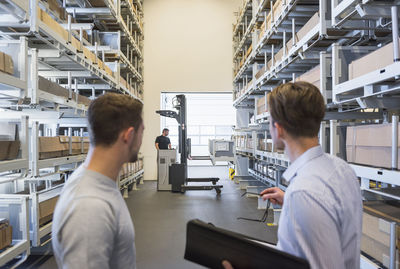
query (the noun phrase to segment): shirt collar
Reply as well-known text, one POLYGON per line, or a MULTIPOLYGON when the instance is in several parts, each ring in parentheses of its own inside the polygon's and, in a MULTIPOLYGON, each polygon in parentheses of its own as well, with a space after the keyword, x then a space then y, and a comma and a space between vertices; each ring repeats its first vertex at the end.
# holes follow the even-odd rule
POLYGON ((296 176, 298 171, 300 168, 311 160, 320 156, 323 155, 323 151, 320 145, 319 145, 309 149, 305 152, 292 163, 286 170, 282 176, 286 181, 290 182, 291 179, 296 176))
POLYGON ((109 177, 102 174, 98 172, 85 168, 85 173, 90 174, 95 178, 96 178, 97 181, 102 183, 107 186, 114 188, 118 188, 116 181, 115 181, 109 177))

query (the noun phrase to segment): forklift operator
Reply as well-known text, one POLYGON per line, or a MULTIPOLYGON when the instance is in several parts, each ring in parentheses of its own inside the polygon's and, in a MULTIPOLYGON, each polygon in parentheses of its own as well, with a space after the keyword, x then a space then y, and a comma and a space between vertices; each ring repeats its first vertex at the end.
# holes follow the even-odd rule
POLYGON ((155 141, 155 146, 157 150, 164 150, 171 149, 171 143, 169 137, 168 139, 169 129, 165 128, 164 127, 162 134, 163 135, 158 136, 155 141))

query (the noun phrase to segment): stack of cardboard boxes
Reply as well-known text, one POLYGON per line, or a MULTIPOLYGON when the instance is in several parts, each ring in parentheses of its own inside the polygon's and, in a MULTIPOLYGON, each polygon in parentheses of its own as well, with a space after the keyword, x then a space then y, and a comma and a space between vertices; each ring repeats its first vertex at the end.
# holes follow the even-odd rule
POLYGON ((281 150, 276 149, 273 145, 273 143, 272 139, 265 139, 261 138, 257 140, 257 149, 261 151, 272 152, 283 153, 283 151, 281 150))
POLYGON ((72 136, 71 138, 72 142, 71 147, 71 153, 70 155, 69 139, 71 139, 67 136, 63 136, 47 137, 43 136, 39 138, 39 159, 45 159, 62 157, 66 156, 84 154, 88 152, 89 146, 89 137, 78 137, 72 136))
POLYGON ((236 142, 236 146, 237 148, 241 148, 241 149, 245 148, 246 144, 245 145, 246 137, 247 136, 240 135, 235 137, 236 142))
POLYGON ((242 59, 239 66, 239 69, 242 67, 246 60, 248 58, 252 51, 252 45, 250 45, 246 52, 246 53, 242 59))
MULTIPOLYGON (((101 60, 93 53, 88 49, 86 47, 82 46, 79 40, 72 36, 70 41, 73 47, 78 51, 82 51, 83 53, 85 58, 92 62, 93 65, 98 65, 99 69, 101 69, 105 71, 108 75, 113 76, 114 76, 114 74, 110 68, 101 60)), ((38 11, 39 19, 49 27, 66 41, 68 41, 68 31, 66 30, 48 14, 44 11, 38 7, 38 11)))
POLYGON ((272 11, 269 12, 266 19, 260 27, 259 41, 260 40, 261 40, 264 35, 267 31, 271 29, 272 25, 279 16, 282 11, 283 5, 283 1, 281 0, 277 0, 279 1, 275 1, 275 2, 273 5, 272 11))
POLYGON ((0 250, 5 248, 11 245, 12 241, 12 227, 7 219, 2 218, 1 220, 0 218, 0 250))
POLYGON ((120 177, 123 178, 129 177, 129 176, 138 172, 143 169, 143 159, 139 159, 139 160, 133 163, 125 163, 122 168, 120 172, 120 177))
MULTIPOLYGON (((285 47, 283 47, 274 55, 274 59, 268 60, 267 66, 260 69, 255 75, 258 80, 262 75, 273 67, 272 65, 280 62, 285 54, 287 55, 293 47, 293 38, 287 42, 285 47)), ((318 12, 316 12, 304 26, 298 31, 294 37, 296 42, 300 40, 308 34, 319 22, 320 17, 318 12)), ((271 11, 267 17, 267 26, 265 26, 265 22, 261 25, 260 30, 260 34, 259 39, 260 41, 266 31, 270 30, 272 25, 271 16, 271 11)), ((273 18, 276 19, 280 14, 282 10, 283 5, 282 1, 276 1, 274 5, 273 12, 273 18)))

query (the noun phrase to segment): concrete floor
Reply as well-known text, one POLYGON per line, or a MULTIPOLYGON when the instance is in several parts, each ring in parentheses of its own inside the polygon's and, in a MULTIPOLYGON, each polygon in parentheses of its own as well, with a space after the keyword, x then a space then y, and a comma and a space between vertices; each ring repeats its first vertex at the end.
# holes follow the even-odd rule
MULTIPOLYGON (((261 218, 263 211, 257 210, 257 200, 253 198, 240 197, 243 191, 238 190, 238 186, 227 178, 228 172, 226 167, 217 167, 198 166, 189 168, 189 177, 220 176, 220 183, 224 185, 221 196, 217 196, 215 191, 189 191, 184 194, 156 191, 156 182, 148 181, 139 186, 139 190, 130 192, 129 197, 126 201, 135 225, 137 256, 137 269, 170 268, 204 268, 183 259, 186 236, 186 224, 189 220, 197 218, 207 222, 211 222, 217 226, 245 234, 271 242, 277 242, 277 227, 269 227, 262 223, 237 220, 237 217, 261 218)), ((20 268, 38 268, 43 269, 56 268, 54 257, 50 255, 32 255, 20 268)), ((272 212, 270 212, 269 222, 273 222, 271 218, 272 212)))

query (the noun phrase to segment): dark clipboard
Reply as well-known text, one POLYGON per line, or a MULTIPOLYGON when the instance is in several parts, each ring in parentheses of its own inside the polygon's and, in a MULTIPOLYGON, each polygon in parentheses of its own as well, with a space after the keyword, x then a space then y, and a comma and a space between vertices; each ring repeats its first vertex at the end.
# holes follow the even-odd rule
POLYGON ((305 260, 268 246, 261 244, 266 242, 240 234, 216 227, 214 225, 206 223, 200 220, 196 219, 187 222, 187 233, 185 254, 184 258, 195 263, 211 268, 223 268, 222 261, 227 260, 231 263, 234 269, 253 268, 251 269, 272 268, 287 269, 291 268, 302 269, 310 269, 309 263, 305 260))

